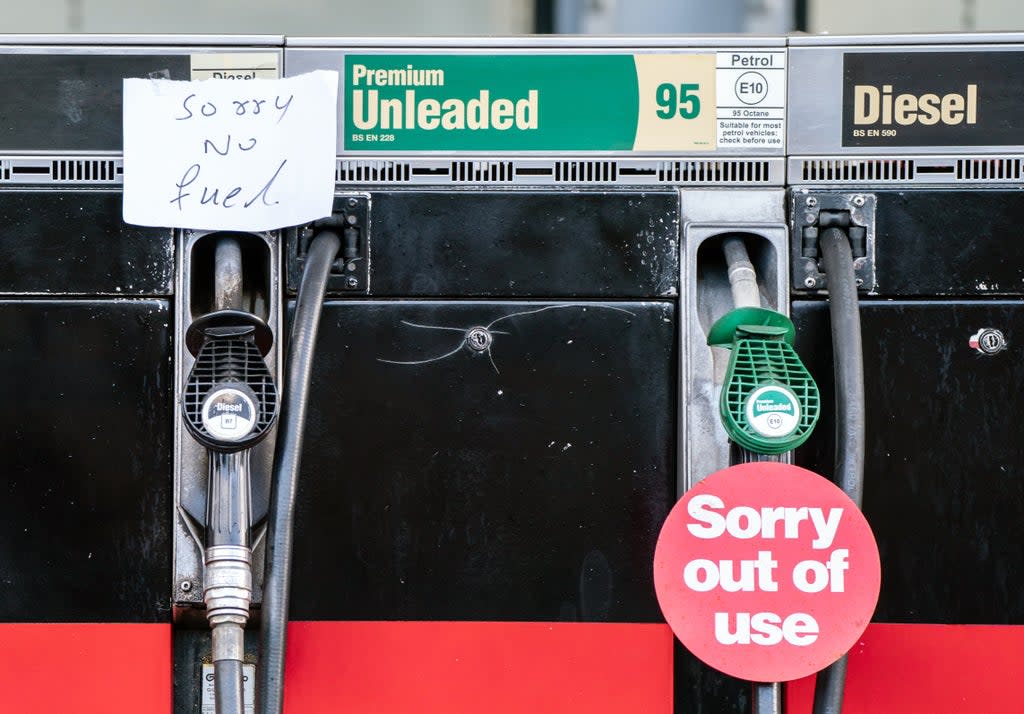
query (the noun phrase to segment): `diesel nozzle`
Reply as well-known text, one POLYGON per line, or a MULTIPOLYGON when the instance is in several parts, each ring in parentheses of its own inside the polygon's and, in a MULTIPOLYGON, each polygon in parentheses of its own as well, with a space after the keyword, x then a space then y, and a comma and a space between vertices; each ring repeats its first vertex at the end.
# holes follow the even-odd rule
POLYGON ((220 309, 196 319, 189 327, 184 340, 195 359, 182 393, 182 414, 189 433, 208 450, 208 471, 206 525, 204 544, 204 600, 207 618, 212 630, 212 655, 215 671, 215 697, 217 714, 241 714, 243 710, 242 668, 244 657, 244 629, 249 619, 252 594, 252 552, 251 531, 252 513, 250 449, 268 435, 277 415, 278 393, 265 359, 274 342, 271 330, 259 317, 234 308, 241 303, 241 262, 237 259, 236 238, 222 238, 216 253, 214 305, 220 309))
POLYGON ((195 320, 186 332, 186 345, 195 357, 195 363, 186 381, 183 397, 183 414, 187 428, 193 437, 209 449, 225 453, 237 451, 253 446, 265 437, 277 415, 277 394, 275 385, 264 358, 271 348, 273 339, 269 327, 255 315, 235 310, 221 310, 195 320))

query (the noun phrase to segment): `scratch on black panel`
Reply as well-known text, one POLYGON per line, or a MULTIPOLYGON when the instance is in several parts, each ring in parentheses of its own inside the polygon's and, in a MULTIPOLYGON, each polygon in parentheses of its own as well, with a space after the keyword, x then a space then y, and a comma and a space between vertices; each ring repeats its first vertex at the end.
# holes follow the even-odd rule
POLYGON ((458 327, 434 325, 428 325, 401 320, 399 324, 418 329, 448 331, 461 334, 461 338, 451 350, 440 355, 424 359, 408 361, 378 358, 379 362, 398 365, 421 365, 443 361, 465 350, 475 353, 486 354, 495 372, 501 374, 493 355, 495 336, 509 335, 509 332, 493 329, 501 322, 515 318, 534 315, 550 311, 575 308, 585 311, 592 308, 613 311, 635 316, 634 312, 610 305, 572 303, 553 305, 513 313, 498 318, 483 326, 458 327))

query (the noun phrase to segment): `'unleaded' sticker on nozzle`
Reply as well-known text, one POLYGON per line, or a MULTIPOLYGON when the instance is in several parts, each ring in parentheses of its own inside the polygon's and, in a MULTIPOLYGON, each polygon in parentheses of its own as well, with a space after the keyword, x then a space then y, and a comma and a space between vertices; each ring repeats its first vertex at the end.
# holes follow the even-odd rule
POLYGON ((793 433, 800 424, 800 410, 798 400, 790 390, 780 386, 766 386, 754 390, 747 399, 745 410, 747 419, 753 430, 763 437, 784 437, 793 433))

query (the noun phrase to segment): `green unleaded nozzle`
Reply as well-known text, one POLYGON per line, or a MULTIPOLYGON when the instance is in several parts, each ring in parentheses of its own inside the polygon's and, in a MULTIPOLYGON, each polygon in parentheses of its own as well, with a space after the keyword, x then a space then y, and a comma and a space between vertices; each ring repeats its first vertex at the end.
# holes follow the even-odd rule
POLYGON ((724 427, 732 440, 749 451, 764 454, 780 454, 800 446, 811 434, 820 414, 820 398, 816 384, 792 346, 796 330, 788 317, 772 310, 751 307, 733 310, 718 320, 709 332, 708 345, 728 348, 732 351, 721 394, 720 409, 724 427))

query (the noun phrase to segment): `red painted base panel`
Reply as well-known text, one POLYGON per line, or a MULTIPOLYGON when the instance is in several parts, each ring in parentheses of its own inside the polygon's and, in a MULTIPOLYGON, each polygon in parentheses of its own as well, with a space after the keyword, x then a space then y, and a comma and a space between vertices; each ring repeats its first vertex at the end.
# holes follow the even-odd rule
POLYGON ((24 714, 171 714, 172 659, 170 625, 128 624, 26 624, 0 624, 0 711, 24 714))
MULTIPOLYGON (((920 712, 931 714, 991 714, 997 712, 1021 711, 1020 697, 1016 690, 1024 660, 1024 626, 991 626, 871 624, 850 654, 842 714, 909 714, 920 712)), ((791 682, 787 688, 787 714, 812 714, 814 676, 791 682)))
MULTIPOLYGON (((547 623, 405 622, 295 622, 290 625, 286 694, 286 714, 408 714, 497 714, 586 712, 593 714, 636 712, 668 714, 672 711, 672 638, 665 625, 547 623)), ((171 631, 168 625, 108 624, 0 624, 0 710, 30 714, 171 714, 171 631)), ((1013 691, 1024 657, 1024 627, 873 624, 851 653, 843 714, 987 714, 1018 709, 1013 691)), ((791 682, 787 688, 787 714, 810 714, 814 677, 791 682)))
POLYGON ((628 624, 453 622, 291 622, 286 671, 285 714, 496 714, 635 713, 670 714, 672 710, 672 636, 666 625, 628 624))

